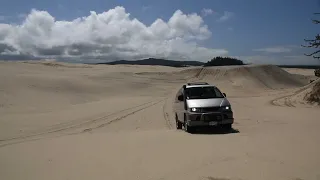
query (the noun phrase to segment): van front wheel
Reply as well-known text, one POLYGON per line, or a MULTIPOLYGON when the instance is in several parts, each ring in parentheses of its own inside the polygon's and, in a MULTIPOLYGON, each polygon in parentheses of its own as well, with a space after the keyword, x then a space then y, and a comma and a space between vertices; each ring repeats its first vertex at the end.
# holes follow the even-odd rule
POLYGON ((232 124, 225 124, 221 126, 223 127, 222 128, 226 130, 231 130, 232 128, 232 124))
POLYGON ((185 116, 184 118, 184 130, 189 133, 193 133, 194 132, 194 128, 189 126, 188 127, 187 121, 185 116))
POLYGON ((178 119, 177 114, 175 118, 176 124, 176 129, 182 129, 182 124, 178 119))

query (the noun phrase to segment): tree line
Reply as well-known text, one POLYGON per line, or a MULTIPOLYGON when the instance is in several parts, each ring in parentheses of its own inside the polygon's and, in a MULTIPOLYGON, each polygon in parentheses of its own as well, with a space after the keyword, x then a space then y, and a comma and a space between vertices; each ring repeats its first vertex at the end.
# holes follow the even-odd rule
POLYGON ((219 57, 215 57, 203 65, 204 66, 220 66, 237 65, 246 65, 240 60, 235 58, 229 57, 225 57, 217 56, 219 57))

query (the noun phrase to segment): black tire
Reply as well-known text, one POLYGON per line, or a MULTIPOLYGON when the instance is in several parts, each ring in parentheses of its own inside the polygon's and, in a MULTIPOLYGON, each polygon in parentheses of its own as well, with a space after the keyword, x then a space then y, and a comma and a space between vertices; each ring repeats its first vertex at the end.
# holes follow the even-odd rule
POLYGON ((177 114, 175 118, 176 122, 176 129, 182 129, 183 124, 179 121, 177 116, 177 114))
POLYGON ((232 128, 232 124, 224 124, 223 123, 222 128, 226 130, 231 130, 232 128))
POLYGON ((184 115, 184 130, 188 133, 193 133, 194 131, 194 127, 191 127, 187 125, 186 117, 184 115))

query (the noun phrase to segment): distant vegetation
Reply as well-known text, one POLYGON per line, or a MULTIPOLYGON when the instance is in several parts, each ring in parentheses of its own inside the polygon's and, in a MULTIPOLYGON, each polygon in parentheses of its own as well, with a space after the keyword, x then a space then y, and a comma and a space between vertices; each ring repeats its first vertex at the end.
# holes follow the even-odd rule
POLYGON ((194 66, 201 66, 205 64, 203 62, 195 61, 183 61, 167 60, 163 59, 147 58, 149 59, 137 60, 133 61, 123 60, 116 61, 104 63, 97 63, 100 64, 116 65, 118 64, 135 65, 158 65, 175 67, 179 67, 194 66))
MULTIPOLYGON (((99 63, 94 63, 97 64, 118 65, 124 64, 125 65, 156 65, 163 66, 178 67, 199 66, 218 66, 239 65, 248 65, 242 61, 235 58, 225 57, 214 57, 213 59, 205 63, 204 62, 196 61, 182 61, 170 60, 151 58, 139 60, 122 60, 109 62, 99 63)), ((312 65, 276 65, 283 68, 296 68, 313 69, 320 68, 320 66, 312 65)))
POLYGON ((118 65, 118 64, 135 65, 158 65, 165 66, 178 67, 197 66, 218 66, 237 65, 245 65, 242 61, 235 58, 227 57, 214 57, 214 58, 206 63, 198 61, 180 61, 170 60, 151 58, 139 60, 122 60, 109 62, 101 63, 96 63, 99 64, 118 65))
POLYGON ((96 63, 99 64, 117 65, 121 64, 132 65, 158 65, 165 66, 178 67, 197 66, 219 66, 238 65, 245 65, 242 61, 235 58, 227 57, 222 57, 218 56, 220 57, 215 57, 211 60, 206 63, 198 61, 182 61, 170 60, 151 58, 139 60, 122 60, 109 62, 101 63, 96 63))
POLYGON ((218 56, 220 57, 216 57, 204 64, 204 66, 220 66, 237 65, 246 65, 243 63, 244 62, 235 58, 227 57, 222 57, 218 56))
POLYGON ((163 59, 147 58, 149 59, 145 59, 133 61, 129 61, 125 60, 115 61, 104 63, 97 63, 100 64, 107 64, 112 65, 121 64, 138 65, 152 65, 165 66, 178 67, 195 66, 201 66, 205 63, 197 61, 181 61, 167 60, 163 59))

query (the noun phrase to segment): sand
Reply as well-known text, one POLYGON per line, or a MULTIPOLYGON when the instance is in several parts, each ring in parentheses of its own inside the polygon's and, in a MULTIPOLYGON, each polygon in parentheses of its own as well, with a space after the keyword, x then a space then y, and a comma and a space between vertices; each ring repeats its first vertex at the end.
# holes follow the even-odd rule
POLYGON ((48 62, 0 62, 0 180, 56 180, 60 179, 83 180, 93 179, 128 180, 270 180, 320 180, 320 130, 320 107, 305 102, 301 96, 313 86, 308 81, 313 78, 313 70, 291 69, 283 69, 269 65, 259 65, 200 68, 191 67, 185 68, 174 68, 158 66, 111 65, 89 65, 48 62), (175 129, 174 116, 172 110, 173 97, 182 84, 190 81, 205 81, 217 85, 228 97, 233 106, 235 121, 234 130, 229 133, 222 133, 218 131, 191 134, 175 129))

